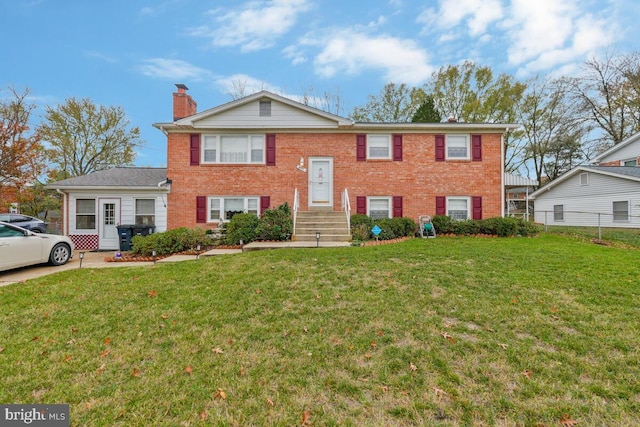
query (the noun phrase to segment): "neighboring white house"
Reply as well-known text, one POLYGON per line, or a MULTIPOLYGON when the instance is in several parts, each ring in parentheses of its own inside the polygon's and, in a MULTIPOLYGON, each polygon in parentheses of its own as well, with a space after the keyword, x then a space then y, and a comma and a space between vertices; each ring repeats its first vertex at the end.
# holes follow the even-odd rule
POLYGON ((535 202, 535 222, 548 225, 593 226, 631 228, 640 228, 640 167, 620 166, 579 166, 534 192, 530 196, 535 202))
POLYGON ((604 166, 640 166, 640 132, 639 132, 615 145, 592 160, 591 163, 595 165, 604 166))
POLYGON ((110 250, 119 249, 120 245, 117 227, 121 225, 133 225, 156 232, 167 231, 167 194, 169 193, 171 181, 167 179, 166 168, 152 168, 132 167, 130 168, 114 168, 56 182, 46 186, 63 194, 63 234, 69 235, 78 250, 110 250))

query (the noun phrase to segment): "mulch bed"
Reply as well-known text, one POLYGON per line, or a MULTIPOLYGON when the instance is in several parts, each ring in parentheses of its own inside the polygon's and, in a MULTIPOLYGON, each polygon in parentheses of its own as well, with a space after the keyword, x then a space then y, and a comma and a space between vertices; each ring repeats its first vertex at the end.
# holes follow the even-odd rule
MULTIPOLYGON (((144 256, 126 252, 115 252, 122 254, 119 258, 114 255, 104 258, 104 262, 154 262, 154 256, 144 256)), ((156 261, 166 258, 172 255, 191 255, 195 257, 198 253, 201 254, 212 249, 241 249, 241 246, 237 245, 234 246, 230 245, 220 245, 218 246, 211 246, 203 248, 198 252, 195 250, 189 250, 173 254, 169 254, 157 255, 155 258, 156 261)))

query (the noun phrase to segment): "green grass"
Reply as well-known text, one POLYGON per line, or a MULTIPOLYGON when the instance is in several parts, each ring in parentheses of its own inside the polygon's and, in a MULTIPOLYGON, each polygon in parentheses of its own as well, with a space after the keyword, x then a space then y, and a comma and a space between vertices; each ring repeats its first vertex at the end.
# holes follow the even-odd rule
POLYGON ((640 247, 640 229, 610 228, 602 227, 599 231, 598 227, 586 227, 564 226, 546 226, 547 231, 550 233, 565 235, 583 239, 596 240, 600 238, 607 243, 627 245, 640 247))
POLYGON ((457 426, 559 426, 565 415, 583 425, 640 425, 640 368, 639 249, 597 245, 567 236, 544 234, 536 238, 455 238, 415 239, 398 244, 360 248, 273 250, 153 266, 68 271, 0 289, 0 379, 0 403, 70 403, 72 426, 176 426, 221 425, 405 426, 410 425, 457 426))

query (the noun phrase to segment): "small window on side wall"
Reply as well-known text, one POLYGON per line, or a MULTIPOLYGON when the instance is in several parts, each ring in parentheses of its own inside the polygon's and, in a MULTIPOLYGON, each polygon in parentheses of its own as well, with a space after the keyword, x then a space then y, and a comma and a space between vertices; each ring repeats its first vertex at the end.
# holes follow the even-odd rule
POLYGON ((622 163, 622 166, 638 166, 638 160, 636 159, 630 159, 628 160, 624 160, 620 163, 622 163))
POLYGON ((96 230, 96 206, 95 199, 76 199, 76 230, 96 230))
POLYGON ((135 225, 155 225, 155 199, 135 199, 135 225))
POLYGON ((589 185, 589 174, 585 172, 580 174, 580 184, 581 186, 585 186, 589 185))
POLYGON ((629 221, 629 201, 613 201, 613 221, 629 221))
POLYGON ((564 206, 562 205, 554 205, 553 208, 554 221, 564 221, 564 206))
POLYGON ((260 117, 271 117, 271 101, 260 101, 259 106, 259 113, 260 117))

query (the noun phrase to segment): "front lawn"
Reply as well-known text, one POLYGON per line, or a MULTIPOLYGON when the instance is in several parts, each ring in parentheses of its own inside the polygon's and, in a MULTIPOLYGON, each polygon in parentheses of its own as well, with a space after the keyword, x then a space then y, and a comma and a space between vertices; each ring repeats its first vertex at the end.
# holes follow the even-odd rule
POLYGON ((536 238, 455 238, 413 239, 397 244, 359 248, 271 250, 153 266, 67 271, 29 282, 0 288, 0 403, 70 403, 73 426, 182 426, 215 425, 399 426, 414 425, 443 426, 551 426, 640 425, 640 367, 639 250, 599 245, 566 236, 544 234, 536 238))

